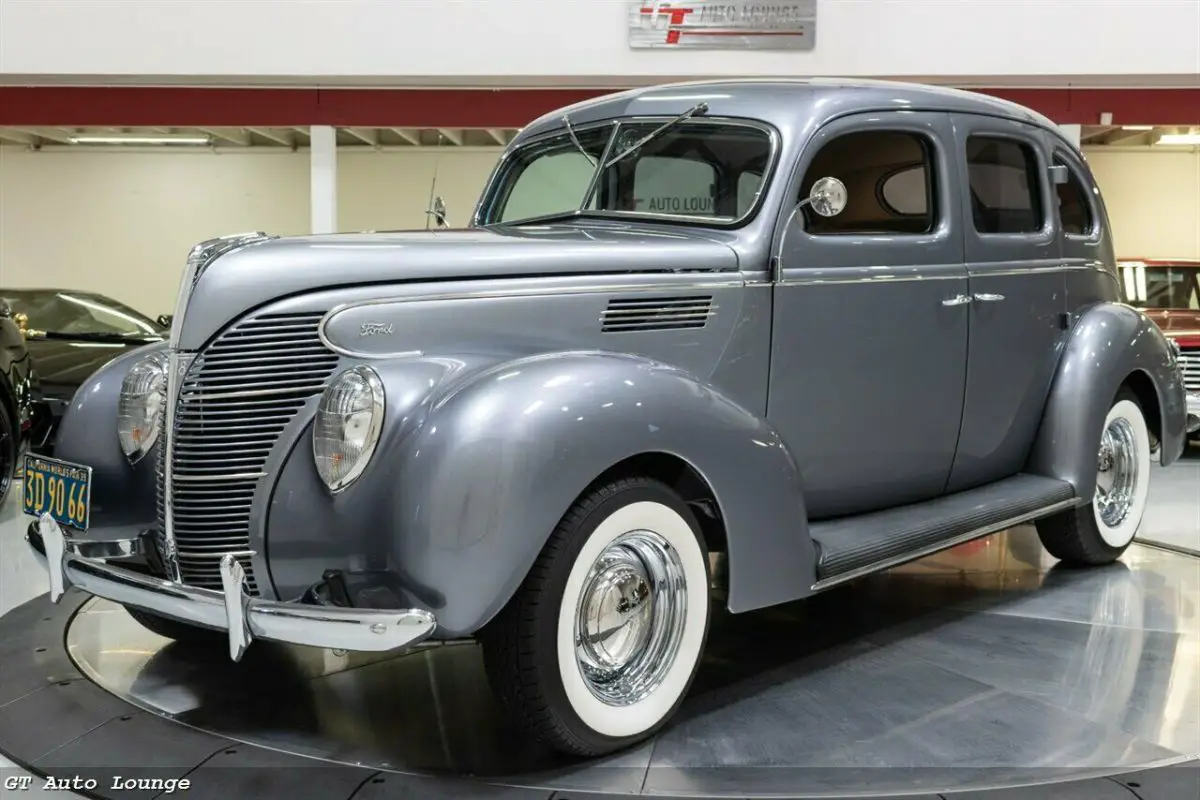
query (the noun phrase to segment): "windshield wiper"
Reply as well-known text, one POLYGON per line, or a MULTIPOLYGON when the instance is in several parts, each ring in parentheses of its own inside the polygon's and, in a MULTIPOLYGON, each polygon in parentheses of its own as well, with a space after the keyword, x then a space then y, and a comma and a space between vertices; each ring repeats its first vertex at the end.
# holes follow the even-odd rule
POLYGON ((513 226, 557 222, 588 216, 604 216, 585 209, 570 209, 556 212, 552 212, 508 221, 491 223, 486 227, 513 226))
POLYGON ((709 108, 708 104, 701 102, 637 140, 631 145, 604 163, 603 169, 609 168, 671 128, 689 119, 707 112, 709 108))
POLYGON ((597 159, 583 146, 577 135, 569 115, 563 115, 562 121, 573 144, 585 157, 594 168, 598 165, 597 159))

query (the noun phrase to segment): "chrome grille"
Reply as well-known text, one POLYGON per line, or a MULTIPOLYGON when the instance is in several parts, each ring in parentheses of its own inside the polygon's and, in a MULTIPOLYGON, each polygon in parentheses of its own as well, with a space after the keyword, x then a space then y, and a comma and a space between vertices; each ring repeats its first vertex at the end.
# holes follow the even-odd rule
POLYGON ((689 296, 685 297, 649 298, 624 298, 611 300, 601 318, 601 332, 649 331, 703 328, 715 311, 711 296, 689 296))
MULTIPOLYGON (((173 527, 180 577, 185 584, 220 590, 219 560, 227 553, 236 554, 244 569, 253 595, 259 592, 250 561, 249 521, 255 486, 264 473, 266 460, 282 432, 308 399, 322 390, 339 359, 322 345, 317 334, 322 313, 296 314, 265 314, 245 319, 226 330, 197 356, 181 382, 175 415, 171 466, 173 527)), ((160 530, 164 524, 162 467, 164 447, 160 447, 159 514, 160 530)))
POLYGON ((1179 361, 1183 370, 1184 384, 1188 392, 1200 392, 1200 348, 1181 349, 1179 361))

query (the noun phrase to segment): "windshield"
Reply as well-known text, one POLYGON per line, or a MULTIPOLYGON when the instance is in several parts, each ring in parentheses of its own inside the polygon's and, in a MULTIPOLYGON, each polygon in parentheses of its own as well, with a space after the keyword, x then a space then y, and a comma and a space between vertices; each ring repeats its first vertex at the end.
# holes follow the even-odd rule
POLYGON ((1122 278, 1126 295, 1130 304, 1138 307, 1156 309, 1200 310, 1200 266, 1170 265, 1148 265, 1135 263, 1121 265, 1122 278))
POLYGON ((764 186, 764 175, 772 154, 772 140, 767 130, 747 124, 689 119, 685 121, 633 121, 578 128, 525 145, 510 158, 484 206, 483 224, 511 224, 576 213, 669 218, 728 224, 739 222, 754 210, 764 186))
POLYGON ((161 338, 163 331, 156 323, 135 310, 110 298, 92 293, 61 291, 38 291, 0 290, 0 295, 12 308, 14 318, 24 331, 69 336, 107 336, 131 338, 161 338))

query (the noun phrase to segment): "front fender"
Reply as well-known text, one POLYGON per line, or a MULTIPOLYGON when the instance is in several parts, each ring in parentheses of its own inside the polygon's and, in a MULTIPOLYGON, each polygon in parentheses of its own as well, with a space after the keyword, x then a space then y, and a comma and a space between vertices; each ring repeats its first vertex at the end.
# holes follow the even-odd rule
POLYGON ((691 464, 713 488, 727 528, 731 608, 739 612, 797 598, 814 582, 814 558, 796 465, 779 438, 763 421, 683 371, 632 356, 589 352, 530 357, 487 369, 431 404, 419 428, 395 451, 379 455, 375 469, 394 470, 395 490, 391 496, 391 559, 417 594, 441 600, 435 611, 443 634, 469 634, 481 628, 511 597, 566 510, 603 471, 627 458, 644 453, 669 453, 691 464))
POLYGON ((91 502, 91 528, 106 528, 106 535, 118 535, 111 528, 129 527, 131 534, 153 525, 156 519, 155 456, 153 450, 132 467, 120 447, 116 429, 120 391, 125 376, 134 363, 151 353, 167 346, 166 342, 151 344, 125 353, 108 363, 88 378, 76 391, 61 421, 54 451, 55 458, 92 467, 91 502))
POLYGON ((1067 481, 1075 487, 1077 497, 1090 498, 1095 493, 1097 460, 1104 420, 1121 385, 1132 378, 1135 388, 1148 382, 1155 397, 1141 396, 1143 403, 1152 403, 1146 414, 1159 417, 1162 465, 1173 463, 1181 454, 1185 443, 1186 395, 1167 340, 1153 320, 1133 307, 1115 303, 1102 303, 1089 307, 1077 321, 1067 339, 1027 469, 1031 473, 1067 481))

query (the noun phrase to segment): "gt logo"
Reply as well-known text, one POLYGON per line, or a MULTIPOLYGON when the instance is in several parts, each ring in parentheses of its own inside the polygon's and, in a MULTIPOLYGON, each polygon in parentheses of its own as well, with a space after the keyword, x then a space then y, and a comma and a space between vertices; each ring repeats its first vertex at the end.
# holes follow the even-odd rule
POLYGON ((653 29, 659 29, 661 19, 665 16, 666 44, 678 44, 682 33, 680 29, 685 23, 687 15, 694 13, 695 9, 676 5, 662 0, 652 0, 641 7, 639 11, 644 26, 653 29))

